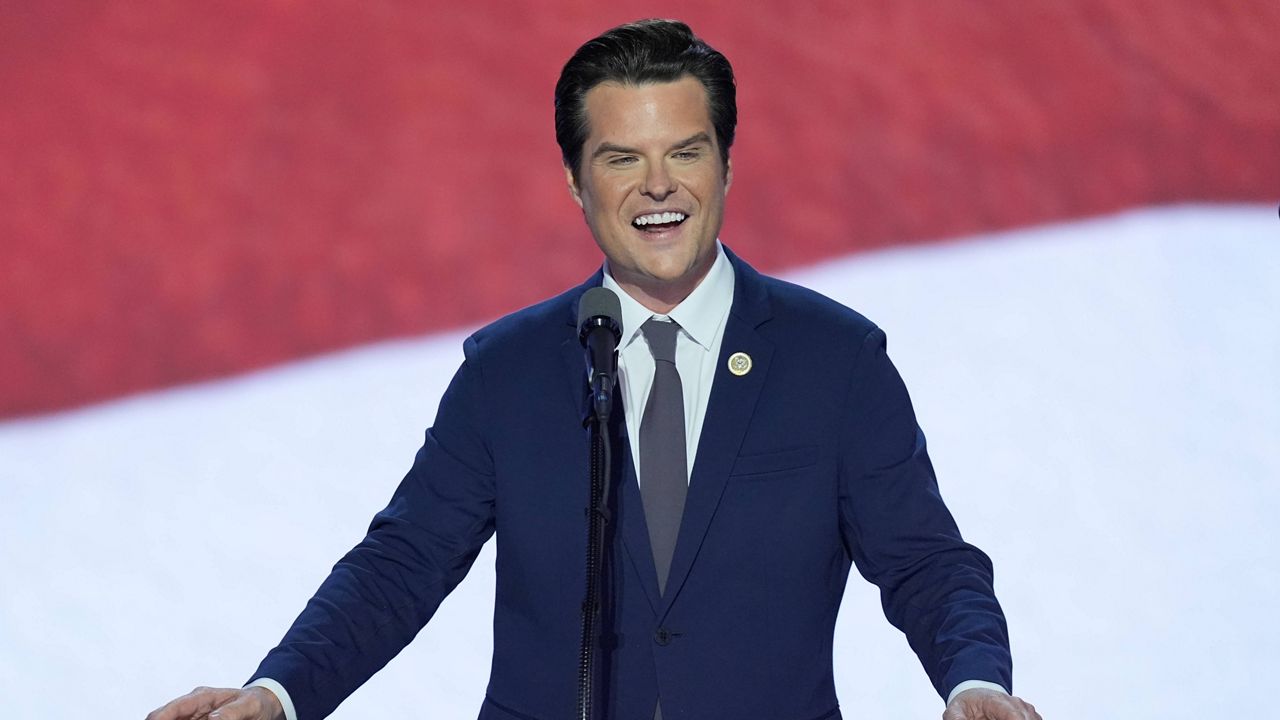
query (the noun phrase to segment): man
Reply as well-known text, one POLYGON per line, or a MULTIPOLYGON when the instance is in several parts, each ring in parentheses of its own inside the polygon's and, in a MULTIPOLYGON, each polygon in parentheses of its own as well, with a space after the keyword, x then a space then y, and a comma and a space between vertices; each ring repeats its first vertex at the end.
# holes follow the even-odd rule
POLYGON ((565 67, 556 88, 556 127, 570 190, 605 257, 604 268, 580 287, 487 326, 465 341, 466 359, 446 392, 415 464, 360 544, 342 559, 246 689, 198 689, 154 712, 149 720, 323 717, 409 642, 466 572, 485 540, 498 533, 493 669, 480 720, 559 719, 573 714, 587 486, 586 386, 574 311, 586 289, 603 284, 622 299, 620 414, 615 412, 615 534, 610 544, 608 626, 601 703, 610 719, 785 720, 839 718, 831 663, 835 617, 851 564, 881 588, 886 616, 905 633, 938 691, 949 700, 944 719, 1039 718, 1031 706, 1007 694, 1012 672, 1003 617, 992 592, 989 560, 961 538, 940 496, 905 389, 884 352, 884 336, 869 320, 809 291, 759 275, 717 241, 733 169, 729 156, 736 120, 734 80, 727 60, 674 21, 643 21, 612 30, 582 46, 565 67))

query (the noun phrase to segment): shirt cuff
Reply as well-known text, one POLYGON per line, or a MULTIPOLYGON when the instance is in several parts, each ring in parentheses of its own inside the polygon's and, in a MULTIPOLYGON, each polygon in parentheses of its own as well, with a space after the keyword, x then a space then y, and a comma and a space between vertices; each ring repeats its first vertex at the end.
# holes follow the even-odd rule
MULTIPOLYGON (((947 698, 947 704, 948 706, 957 695, 966 690, 978 688, 992 690, 1006 695, 1010 694, 1008 690, 999 684, 980 680, 967 680, 954 687, 947 698)), ((290 717, 289 720, 295 720, 295 718, 290 717)))
POLYGON ((286 720, 298 720, 295 708, 288 693, 280 683, 270 678, 258 678, 244 687, 260 687, 269 691, 277 697, 283 709, 286 720))

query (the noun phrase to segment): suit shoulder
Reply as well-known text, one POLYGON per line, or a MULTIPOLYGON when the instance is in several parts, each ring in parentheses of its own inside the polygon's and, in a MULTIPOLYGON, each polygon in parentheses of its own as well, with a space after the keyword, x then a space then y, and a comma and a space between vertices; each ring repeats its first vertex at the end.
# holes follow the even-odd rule
POLYGON ((875 323, 857 311, 807 287, 769 276, 761 275, 761 280, 767 285, 772 309, 776 316, 790 320, 799 320, 837 330, 846 335, 861 338, 879 329, 875 323))
POLYGON ((577 286, 550 298, 508 314, 476 330, 466 341, 468 356, 475 352, 484 355, 506 352, 514 348, 532 350, 547 344, 559 345, 573 329, 572 320, 578 297, 584 292, 586 286, 577 286))

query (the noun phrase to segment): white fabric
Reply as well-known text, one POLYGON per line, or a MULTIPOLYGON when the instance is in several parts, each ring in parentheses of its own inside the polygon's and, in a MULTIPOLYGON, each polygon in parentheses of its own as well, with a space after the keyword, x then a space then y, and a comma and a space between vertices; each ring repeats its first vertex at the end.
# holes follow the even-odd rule
POLYGON ((244 687, 261 687, 273 693, 278 699, 282 706, 286 720, 298 720, 296 711, 288 693, 280 683, 270 678, 261 678, 244 687))
POLYGON ((973 689, 988 689, 1008 695, 1008 691, 1002 686, 998 684, 990 682, 978 680, 969 680, 960 683, 950 692, 947 698, 947 704, 948 706, 957 695, 966 690, 973 689))

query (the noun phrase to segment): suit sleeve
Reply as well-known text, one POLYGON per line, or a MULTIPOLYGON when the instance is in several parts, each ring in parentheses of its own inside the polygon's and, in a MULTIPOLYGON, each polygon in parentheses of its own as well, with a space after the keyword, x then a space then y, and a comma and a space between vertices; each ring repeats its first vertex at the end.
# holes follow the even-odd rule
POLYGON ((885 335, 874 328, 865 337, 857 356, 846 408, 846 424, 840 464, 840 514, 845 543, 860 573, 880 588, 883 609, 889 621, 904 633, 938 693, 945 698, 960 681, 987 680, 1011 689, 1011 659, 1005 620, 993 589, 993 573, 990 559, 979 549, 964 542, 940 494, 934 472, 904 384, 885 352, 885 335))
POLYGON ((313 720, 327 716, 349 695, 407 645, 466 574, 484 543, 494 532, 494 466, 482 429, 486 406, 483 377, 474 338, 464 345, 466 358, 442 398, 436 420, 414 462, 385 509, 375 516, 364 539, 338 562, 276 648, 269 652, 251 679, 270 678, 285 686, 301 720, 313 720))

